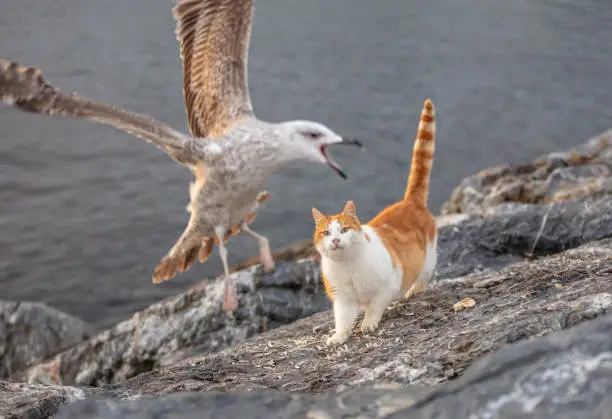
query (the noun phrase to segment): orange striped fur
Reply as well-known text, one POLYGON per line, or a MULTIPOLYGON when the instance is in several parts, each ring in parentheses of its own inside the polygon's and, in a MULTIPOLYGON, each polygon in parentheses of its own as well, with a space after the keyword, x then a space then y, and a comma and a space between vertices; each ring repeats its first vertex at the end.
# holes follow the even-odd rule
POLYGON ((347 339, 346 316, 352 316, 353 309, 347 301, 353 299, 359 306, 367 308, 362 328, 364 332, 376 329, 384 310, 392 299, 402 295, 409 296, 423 291, 435 268, 437 235, 435 218, 427 208, 430 175, 435 147, 435 112, 433 103, 429 99, 424 102, 413 150, 411 169, 403 199, 387 207, 366 224, 360 224, 353 201, 348 201, 342 213, 328 216, 313 208, 315 227, 313 242, 321 255, 322 265, 322 278, 326 293, 334 304, 336 320, 336 334, 329 339, 327 343, 341 343, 347 339), (386 287, 395 291, 387 297, 381 290, 386 287), (338 295, 343 294, 341 304, 344 308, 336 308, 338 295))
POLYGON ((407 201, 410 197, 420 199, 426 204, 428 199, 430 173, 432 168, 435 149, 435 115, 433 103, 429 100, 426 100, 423 107, 417 131, 416 139, 413 150, 413 156, 405 199, 407 201))
POLYGON ((408 289, 420 271, 425 257, 426 245, 432 242, 436 233, 436 225, 435 218, 427 208, 427 202, 429 190, 429 180, 432 167, 435 148, 435 115, 433 103, 428 99, 424 104, 419 123, 413 151, 412 164, 404 199, 386 208, 368 223, 380 236, 396 264, 400 264, 404 270, 403 281, 404 288, 408 289))

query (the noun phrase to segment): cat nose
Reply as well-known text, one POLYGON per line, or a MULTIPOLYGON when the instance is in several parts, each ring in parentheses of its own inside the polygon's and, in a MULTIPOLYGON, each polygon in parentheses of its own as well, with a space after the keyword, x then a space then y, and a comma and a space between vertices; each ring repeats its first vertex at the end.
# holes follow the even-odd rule
POLYGON ((338 238, 333 238, 332 241, 333 244, 337 246, 340 242, 340 239, 338 238))

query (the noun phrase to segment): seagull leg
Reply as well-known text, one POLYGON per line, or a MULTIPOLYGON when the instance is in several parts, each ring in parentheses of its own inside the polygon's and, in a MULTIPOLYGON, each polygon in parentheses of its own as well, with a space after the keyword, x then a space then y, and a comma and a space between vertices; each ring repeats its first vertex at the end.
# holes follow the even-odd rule
POLYGON ((241 226, 241 231, 257 240, 260 248, 260 260, 264 267, 264 272, 270 272, 274 271, 275 267, 275 263, 269 246, 269 240, 264 236, 251 230, 245 221, 241 226))
POLYGON ((238 301, 235 286, 229 274, 227 258, 228 253, 224 243, 224 238, 228 228, 222 227, 215 227, 215 234, 218 241, 218 247, 224 270, 224 285, 222 305, 222 311, 235 311, 238 307, 238 301))

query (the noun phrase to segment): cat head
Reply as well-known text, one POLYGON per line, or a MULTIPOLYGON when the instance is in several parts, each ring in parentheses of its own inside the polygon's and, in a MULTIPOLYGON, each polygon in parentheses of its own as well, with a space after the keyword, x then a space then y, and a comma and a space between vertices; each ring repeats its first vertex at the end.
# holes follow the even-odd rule
POLYGON ((344 209, 341 213, 333 215, 325 215, 315 208, 311 209, 315 223, 315 230, 313 239, 316 249, 321 255, 332 258, 337 257, 342 257, 354 245, 361 242, 363 238, 362 229, 360 222, 356 214, 355 206, 352 201, 348 201, 344 209))

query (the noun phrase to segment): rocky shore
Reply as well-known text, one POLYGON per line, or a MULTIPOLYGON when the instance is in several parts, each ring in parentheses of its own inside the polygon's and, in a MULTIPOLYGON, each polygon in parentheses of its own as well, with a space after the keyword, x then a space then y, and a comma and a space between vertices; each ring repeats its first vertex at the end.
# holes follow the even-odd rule
POLYGON ((352 337, 342 348, 328 348, 323 344, 334 323, 319 278, 319 267, 309 240, 280 251, 277 271, 265 275, 254 258, 233 269, 241 306, 234 315, 221 312, 221 281, 207 281, 181 294, 153 305, 112 328, 92 336, 85 323, 43 305, 6 302, 0 304, 0 356, 0 414, 0 418, 150 418, 172 414, 174 418, 295 417, 324 418, 355 417, 472 418, 597 418, 612 417, 612 195, 608 180, 612 169, 612 130, 573 150, 549 155, 520 166, 487 169, 461 181, 438 218, 439 234, 436 280, 424 294, 391 304, 377 333, 363 337, 356 327, 352 337), (473 298, 476 306, 455 312, 453 305, 464 298, 473 298))

